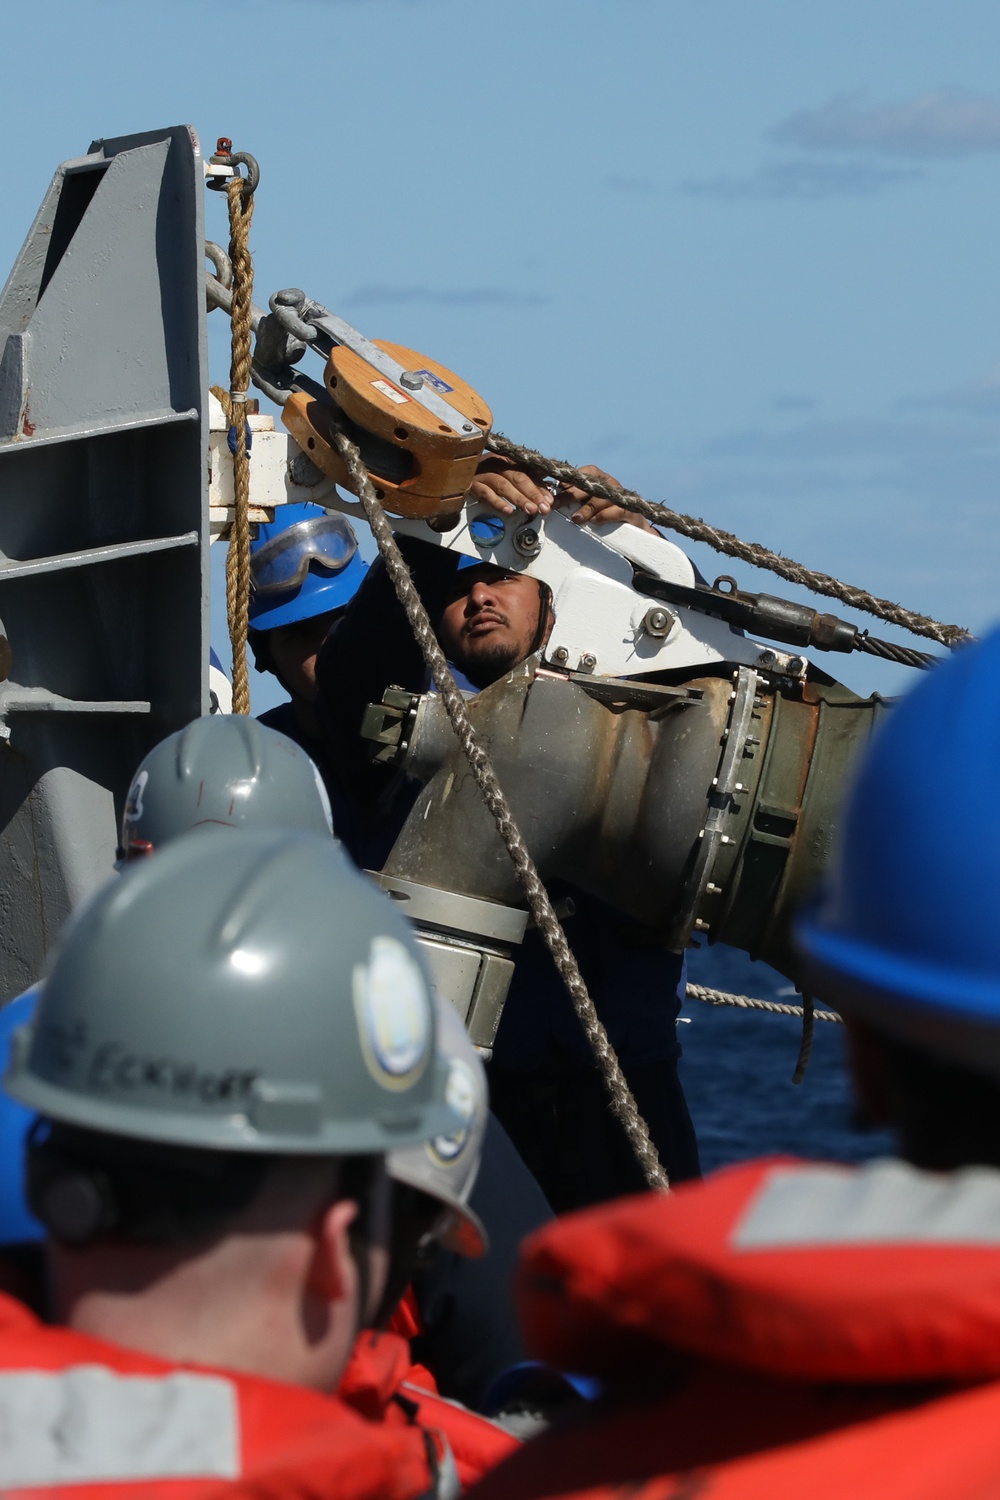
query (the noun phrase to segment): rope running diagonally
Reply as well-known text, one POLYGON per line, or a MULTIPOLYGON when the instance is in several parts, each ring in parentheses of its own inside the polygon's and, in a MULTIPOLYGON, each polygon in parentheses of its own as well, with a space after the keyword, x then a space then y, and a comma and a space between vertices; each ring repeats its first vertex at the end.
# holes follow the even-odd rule
POLYGON ((250 467, 247 446, 246 403, 251 371, 253 267, 248 245, 255 196, 246 179, 237 173, 227 183, 230 225, 229 257, 232 267, 232 333, 229 401, 222 401, 231 433, 235 433, 234 466, 234 514, 226 563, 227 610, 233 662, 233 714, 249 715, 250 701, 246 648, 249 621, 250 573, 250 467))
POLYGON ((515 443, 496 431, 486 441, 490 450, 521 465, 535 469, 597 497, 607 499, 694 540, 706 543, 716 550, 757 567, 768 569, 790 582, 801 585, 818 594, 830 597, 950 648, 972 637, 960 626, 941 623, 820 572, 813 571, 757 543, 749 543, 698 518, 680 513, 663 504, 656 504, 633 492, 586 474, 568 463, 548 458, 534 450, 515 443))
POLYGON ((530 909, 565 984, 604 1079, 613 1112, 620 1120, 650 1188, 668 1190, 668 1179, 642 1119, 558 919, 486 753, 478 739, 464 699, 457 686, 375 492, 357 446, 342 431, 334 432, 335 441, 365 512, 387 570, 435 682, 457 738, 518 875, 530 909))

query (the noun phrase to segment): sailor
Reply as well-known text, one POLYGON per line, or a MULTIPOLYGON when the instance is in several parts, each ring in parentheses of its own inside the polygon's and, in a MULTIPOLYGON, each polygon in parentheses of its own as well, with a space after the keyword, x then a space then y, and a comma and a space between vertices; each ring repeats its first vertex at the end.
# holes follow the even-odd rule
POLYGON ((490 1477, 476 1494, 484 1500, 691 1494, 701 1500, 766 1500, 779 1495, 884 1500, 971 1500, 1000 1491, 1000 976, 995 929, 1000 896, 1000 813, 992 791, 1000 733, 1000 630, 938 668, 887 718, 859 769, 846 807, 828 883, 797 925, 807 985, 843 1013, 857 1098, 869 1117, 895 1131, 900 1157, 859 1167, 781 1160, 735 1166, 667 1197, 649 1197, 564 1219, 528 1244, 520 1290, 529 1341, 539 1358, 603 1379, 606 1393, 572 1429, 546 1434, 490 1477))
POLYGON ((249 614, 249 637, 258 671, 272 673, 289 695, 289 700, 261 717, 264 723, 292 737, 310 751, 322 749, 315 711, 315 661, 321 646, 364 577, 366 565, 359 554, 356 533, 347 518, 309 503, 280 506, 273 522, 260 524, 251 548, 251 596, 249 614))
POLYGON ((0 1488, 95 1494, 203 1494, 206 1481, 283 1467, 289 1492, 302 1493, 316 1471, 338 1495, 424 1494, 452 1464, 445 1442, 427 1427, 368 1422, 331 1395, 385 1285, 390 1230, 386 1153, 454 1129, 428 982, 407 925, 329 840, 302 833, 234 831, 180 838, 97 893, 69 927, 29 1029, 17 1038, 5 1087, 43 1119, 30 1138, 27 1164, 29 1205, 46 1228, 52 1327, 9 1298, 0 1298, 0 1488))
MULTIPOLYGON (((427 1367, 446 1395, 473 1407, 498 1373, 524 1357, 511 1299, 513 1276, 520 1240, 552 1215, 488 1108, 481 1064, 454 1010, 440 1003, 441 1034, 464 1090, 455 1085, 470 1117, 454 1140, 390 1156, 389 1176, 409 1185, 393 1217, 398 1234, 435 1228, 420 1258, 416 1287, 408 1292, 405 1314, 391 1324, 397 1333, 416 1340, 415 1357, 427 1367), (488 1238, 481 1216, 490 1224, 488 1238)), ((308 754, 283 734, 243 716, 204 716, 157 744, 135 771, 125 802, 119 852, 123 866, 155 853, 180 835, 206 828, 298 829, 327 837, 332 833, 330 808, 323 781, 308 754)), ((23 1144, 35 1119, 31 1112, 0 1093, 0 1286, 39 1308, 43 1303, 38 1248, 43 1230, 27 1209, 22 1178, 23 1144)), ((37 986, 0 1011, 0 1073, 9 1055, 12 1031, 32 1018, 37 1001, 37 986)), ((396 1289, 393 1306, 410 1276, 408 1266, 396 1289)), ((493 1451, 490 1433, 482 1431, 488 1450, 493 1451)), ((390 1359, 394 1370, 401 1358, 396 1350, 390 1359)))
MULTIPOLYGON (((151 854, 182 833, 206 827, 299 829, 328 837, 332 835, 331 811, 324 784, 311 758, 289 738, 251 719, 212 712, 162 740, 139 765, 125 797, 117 859, 120 867, 151 854)), ((36 1306, 42 1305, 38 1249, 44 1230, 28 1209, 23 1178, 24 1144, 36 1116, 8 1096, 0 1094, 0 1286, 36 1306)), ((40 991, 36 984, 0 1009, 0 1073, 8 1060, 13 1032, 33 1019, 40 991)))
POLYGON ((273 522, 261 524, 251 548, 251 591, 248 638, 258 671, 272 673, 290 695, 287 701, 261 715, 259 721, 296 741, 319 767, 331 804, 337 836, 360 868, 380 868, 418 790, 410 778, 396 777, 380 788, 380 797, 362 802, 348 792, 328 757, 317 719, 316 660, 325 640, 338 624, 368 570, 358 551, 356 534, 348 519, 308 502, 280 507, 273 522))
POLYGON ((439 1038, 454 1071, 448 1097, 466 1118, 466 1125, 457 1133, 389 1157, 389 1169, 400 1204, 394 1220, 411 1239, 420 1216, 417 1206, 406 1201, 415 1194, 428 1196, 437 1229, 434 1240, 415 1265, 408 1265, 405 1245, 387 1302, 395 1308, 388 1326, 408 1339, 414 1361, 428 1368, 440 1393, 477 1411, 484 1410, 484 1397, 500 1375, 524 1359, 524 1348, 513 1306, 513 1279, 522 1240, 552 1218, 550 1208, 491 1109, 484 1067, 454 1007, 442 1000, 439 1013, 439 1038), (440 1228, 441 1204, 448 1215, 444 1229, 440 1228), (408 1280, 410 1285, 400 1303, 398 1293, 408 1280))
POLYGON ((119 861, 127 864, 153 853, 180 835, 201 828, 293 828, 323 836, 333 836, 332 812, 323 779, 309 753, 283 733, 248 717, 205 715, 160 741, 144 758, 134 774, 126 796, 120 831, 119 861))
MULTIPOLYGON (((538 933, 532 930, 522 943, 489 1068, 492 1107, 554 1209, 560 1212, 645 1188, 645 1181, 620 1123, 610 1112, 603 1082, 568 996, 538 933)), ((677 1072, 676 1020, 685 985, 683 958, 603 902, 570 886, 554 882, 550 892, 562 909, 568 938, 670 1180, 679 1181, 698 1175, 697 1143, 677 1072)), ((374 804, 383 793, 384 768, 372 765, 358 732, 366 704, 378 701, 390 683, 419 692, 427 685, 425 665, 383 567, 376 563, 317 660, 318 711, 330 763, 358 806, 374 804)), ((470 691, 487 686, 541 649, 552 627, 551 593, 539 580, 451 554, 405 536, 399 542, 446 653, 470 691)), ((528 473, 490 459, 470 494, 503 513, 515 505, 531 514, 546 512, 554 496, 528 473)), ((596 502, 594 512, 600 521, 621 519, 617 509, 596 502)), ((556 498, 576 507, 587 500, 580 490, 556 498)))
MULTIPOLYGON (((461 1122, 456 1129, 388 1155, 387 1164, 393 1196, 390 1264, 380 1306, 372 1319, 374 1330, 388 1326, 390 1333, 370 1331, 359 1337, 337 1392, 341 1398, 360 1412, 383 1421, 403 1420, 406 1409, 415 1407, 420 1422, 445 1431, 461 1482, 473 1483, 517 1446, 509 1433, 453 1400, 441 1401, 436 1372, 443 1368, 452 1388, 459 1382, 468 1385, 474 1372, 485 1382, 522 1350, 518 1338, 506 1341, 498 1329, 499 1315, 514 1320, 508 1289, 498 1286, 497 1267, 466 1285, 457 1282, 462 1266, 482 1265, 490 1246, 485 1225, 470 1203, 489 1121, 488 1094, 483 1065, 455 1009, 445 1001, 437 1000, 438 1046, 449 1067, 446 1098, 461 1122), (433 1305, 433 1294, 415 1293, 413 1282, 428 1279, 444 1306, 433 1305), (453 1308, 468 1325, 457 1330, 449 1326, 453 1308), (432 1303, 428 1327, 424 1316, 429 1299, 432 1303)), ((509 1272, 515 1257, 506 1254, 498 1264, 509 1272)))

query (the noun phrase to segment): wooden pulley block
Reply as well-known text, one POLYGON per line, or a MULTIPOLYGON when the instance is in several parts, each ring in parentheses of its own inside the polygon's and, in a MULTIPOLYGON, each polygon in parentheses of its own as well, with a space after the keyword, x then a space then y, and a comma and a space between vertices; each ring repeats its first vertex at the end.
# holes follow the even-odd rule
POLYGON ((480 396, 454 372, 406 347, 375 340, 376 346, 403 367, 405 383, 389 380, 355 351, 342 344, 334 347, 328 359, 324 381, 335 408, 303 391, 292 392, 283 409, 283 421, 310 459, 326 474, 345 489, 354 489, 332 437, 333 420, 338 414, 348 435, 357 443, 380 500, 389 512, 412 518, 445 516, 460 509, 483 453, 493 415, 480 396), (418 400, 422 390, 435 393, 451 406, 460 420, 449 423, 418 400))

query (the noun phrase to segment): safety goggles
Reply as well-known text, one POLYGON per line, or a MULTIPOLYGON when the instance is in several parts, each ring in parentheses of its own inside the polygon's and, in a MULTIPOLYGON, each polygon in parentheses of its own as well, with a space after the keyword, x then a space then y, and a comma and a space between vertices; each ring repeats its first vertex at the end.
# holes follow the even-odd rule
POLYGON ((327 515, 301 522, 268 541, 255 552, 251 562, 251 572, 256 594, 262 594, 290 590, 305 581, 311 562, 331 573, 340 572, 349 564, 357 549, 357 541, 348 522, 340 515, 327 515))

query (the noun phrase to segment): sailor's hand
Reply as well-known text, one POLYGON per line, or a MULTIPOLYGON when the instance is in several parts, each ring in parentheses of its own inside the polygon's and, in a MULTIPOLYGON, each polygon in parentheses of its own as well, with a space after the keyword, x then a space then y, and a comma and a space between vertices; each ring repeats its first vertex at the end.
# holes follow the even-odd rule
POLYGON ((530 516, 548 514, 553 504, 553 494, 532 471, 520 469, 508 460, 495 455, 489 455, 481 461, 467 497, 485 505, 506 517, 519 510, 530 516))
MULTIPOLYGON (((576 524, 582 525, 588 522, 603 524, 615 522, 625 522, 653 532, 653 527, 644 517, 610 500, 589 495, 578 487, 560 484, 556 492, 556 504, 561 508, 578 506, 570 519, 576 524)), ((622 488, 620 481, 594 465, 581 466, 581 473, 603 480, 609 485, 622 488)))

